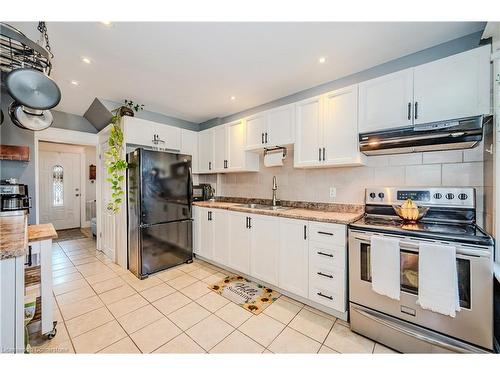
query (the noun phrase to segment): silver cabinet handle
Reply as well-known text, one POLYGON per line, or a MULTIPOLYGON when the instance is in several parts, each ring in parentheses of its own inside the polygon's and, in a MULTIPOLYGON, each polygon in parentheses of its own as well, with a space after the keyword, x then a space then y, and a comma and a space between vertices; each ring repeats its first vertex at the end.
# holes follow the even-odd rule
POLYGON ((324 298, 331 300, 333 300, 333 297, 331 296, 324 295, 323 293, 319 292, 318 291, 317 295, 324 298))

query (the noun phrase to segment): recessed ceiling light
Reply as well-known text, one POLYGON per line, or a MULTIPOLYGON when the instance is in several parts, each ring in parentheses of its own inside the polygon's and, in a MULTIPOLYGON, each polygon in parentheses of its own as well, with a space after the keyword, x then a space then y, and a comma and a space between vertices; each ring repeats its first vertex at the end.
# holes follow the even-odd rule
POLYGON ((75 80, 73 80, 69 82, 72 83, 70 84, 77 86, 79 85, 79 82, 75 80))
POLYGON ((87 64, 90 64, 91 62, 91 60, 90 59, 86 57, 82 57, 82 61, 87 64))
POLYGON ((236 99, 236 97, 235 96, 231 96, 230 99, 231 101, 235 101, 236 99))
POLYGON ((322 64, 326 62, 326 58, 324 57, 320 57, 318 61, 322 64))
POLYGON ((101 21, 102 24, 109 27, 110 26, 113 24, 109 21, 101 21))

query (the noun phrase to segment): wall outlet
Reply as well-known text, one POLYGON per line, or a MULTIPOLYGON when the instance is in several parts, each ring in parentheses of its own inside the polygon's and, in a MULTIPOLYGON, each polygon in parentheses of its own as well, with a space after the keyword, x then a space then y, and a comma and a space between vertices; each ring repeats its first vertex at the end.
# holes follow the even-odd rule
POLYGON ((334 187, 330 187, 329 192, 330 199, 331 198, 335 198, 336 196, 336 188, 334 187))

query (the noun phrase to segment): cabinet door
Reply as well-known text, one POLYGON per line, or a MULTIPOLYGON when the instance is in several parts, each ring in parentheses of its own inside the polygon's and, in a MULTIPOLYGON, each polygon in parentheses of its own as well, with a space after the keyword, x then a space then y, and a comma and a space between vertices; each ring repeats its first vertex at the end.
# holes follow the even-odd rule
POLYGON ((226 170, 233 171, 237 171, 244 170, 246 166, 246 153, 245 148, 246 142, 246 138, 245 121, 241 120, 234 122, 226 125, 227 129, 227 137, 228 135, 227 144, 227 166, 226 170))
POLYGON ((308 297, 308 280, 309 276, 308 263, 308 221, 281 218, 280 222, 279 267, 279 281, 278 286, 282 289, 306 298, 308 297))
POLYGON ((415 67, 414 72, 414 95, 415 107, 414 120, 415 124, 466 117, 490 113, 490 46, 488 45, 426 64, 415 67))
POLYGON ((192 173, 198 173, 198 133, 190 130, 182 129, 181 132, 181 153, 183 154, 192 155, 192 173))
POLYGON ((199 154, 198 169, 200 173, 209 173, 214 171, 214 146, 213 129, 209 129, 199 133, 199 141, 198 145, 199 149, 199 154))
POLYGON ((152 139, 153 141, 153 135, 155 132, 155 127, 153 123, 149 121, 132 117, 124 116, 123 118, 124 130, 124 134, 125 142, 131 144, 142 146, 146 146, 150 147, 153 146, 152 139))
POLYGON ((261 215, 253 215, 250 217, 251 237, 251 249, 250 256, 251 264, 250 275, 258 279, 276 286, 278 285, 279 250, 280 238, 280 218, 261 215))
POLYGON ((357 112, 358 94, 358 88, 356 84, 324 95, 323 110, 323 160, 325 164, 332 165, 360 165, 363 160, 359 151, 358 140, 358 116, 357 112))
POLYGON ((247 219, 250 215, 243 213, 229 212, 229 267, 235 270, 248 275, 250 274, 250 245, 251 231, 247 226, 247 219))
POLYGON ((180 151, 181 147, 181 130, 180 128, 162 124, 155 124, 154 132, 160 140, 164 141, 165 143, 159 145, 160 148, 168 150, 180 151))
POLYGON ((411 68, 363 82, 359 84, 359 132, 362 133, 391 128, 408 126, 412 125, 413 82, 413 68, 411 68))
POLYGON ((322 104, 321 96, 317 96, 297 103, 295 108, 296 112, 296 138, 294 156, 294 166, 299 167, 316 166, 321 165, 320 154, 320 141, 322 137, 321 110, 322 104))
POLYGON ((214 144, 214 168, 216 172, 223 172, 225 168, 227 157, 226 146, 226 125, 221 125, 213 128, 214 144))
POLYGON ((265 145, 265 133, 267 130, 266 121, 266 117, 264 113, 262 113, 250 117, 246 119, 246 150, 254 150, 263 148, 265 145))
POLYGON ((199 231, 200 237, 200 246, 197 254, 205 258, 209 259, 213 258, 214 239, 213 232, 214 234, 213 215, 212 210, 204 208, 201 208, 200 213, 200 227, 199 231))
POLYGON ((193 206, 192 208, 193 226, 193 253, 198 254, 202 243, 201 240, 201 228, 202 214, 203 208, 197 206, 193 206))
POLYGON ((273 109, 267 112, 267 130, 268 134, 266 146, 270 147, 286 145, 294 143, 295 113, 295 106, 292 104, 273 109))
POLYGON ((213 243, 213 260, 223 265, 227 265, 229 261, 229 234, 228 230, 229 222, 229 211, 225 210, 212 210, 212 219, 214 232, 213 234, 214 238, 213 243))

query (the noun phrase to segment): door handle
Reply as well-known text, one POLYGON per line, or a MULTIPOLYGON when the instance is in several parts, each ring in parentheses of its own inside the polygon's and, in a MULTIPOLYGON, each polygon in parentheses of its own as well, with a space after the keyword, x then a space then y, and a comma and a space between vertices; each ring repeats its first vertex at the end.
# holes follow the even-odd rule
POLYGON ((321 148, 318 149, 319 152, 318 161, 322 162, 321 161, 321 148))
POLYGON ((321 272, 317 272, 318 275, 332 279, 333 279, 333 275, 326 274, 321 272))
POLYGON ((261 143, 264 144, 264 133, 261 133, 261 143))
POLYGON ((318 251, 317 254, 320 255, 321 255, 333 258, 333 254, 323 253, 325 252, 318 251))
POLYGON ((333 297, 332 296, 324 295, 323 293, 319 292, 318 291, 317 295, 324 298, 331 300, 333 300, 333 297))
POLYGON ((307 240, 307 227, 308 226, 304 225, 304 240, 307 240))
POLYGON ((333 236, 334 234, 329 232, 319 231, 316 233, 324 235, 333 236))
POLYGON ((327 160, 326 159, 326 148, 323 148, 323 161, 327 160))
POLYGON ((246 217, 246 227, 248 230, 249 226, 249 217, 246 217))
POLYGON ((410 120, 411 120, 411 102, 408 102, 408 110, 407 119, 410 120))
POLYGON ((415 119, 418 119, 418 102, 415 102, 415 112, 414 110, 415 114, 415 119))
POLYGON ((266 131, 265 136, 265 144, 269 143, 268 142, 268 134, 266 131))
POLYGON ((211 170, 211 162, 208 162, 209 170, 211 170))

